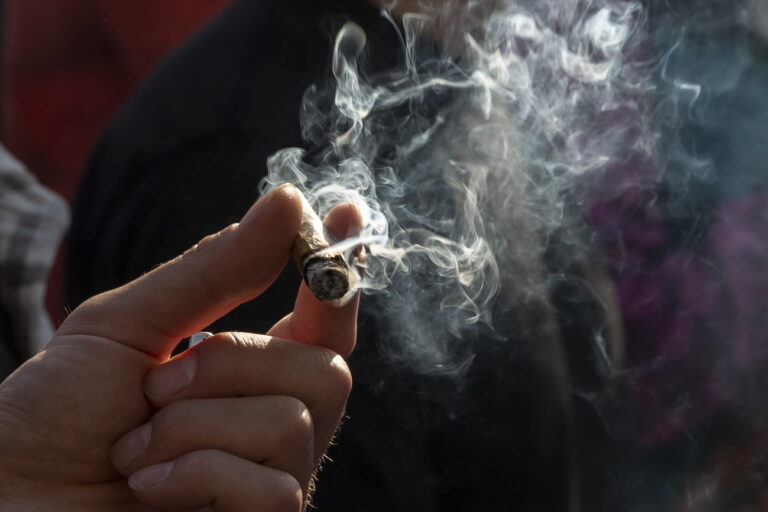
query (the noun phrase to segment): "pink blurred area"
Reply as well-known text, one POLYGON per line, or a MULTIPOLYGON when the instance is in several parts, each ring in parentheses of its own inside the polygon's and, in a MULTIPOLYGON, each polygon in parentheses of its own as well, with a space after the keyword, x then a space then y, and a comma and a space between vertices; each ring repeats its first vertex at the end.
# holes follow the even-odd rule
MULTIPOLYGON (((48 187, 71 201, 75 193, 80 173, 92 148, 100 133, 121 105, 159 60, 224 7, 230 0, 7 0, 6 4, 4 50, 2 76, 2 142, 48 187)), ((51 275, 47 306, 56 324, 64 317, 64 307, 61 291, 61 255, 51 275)))

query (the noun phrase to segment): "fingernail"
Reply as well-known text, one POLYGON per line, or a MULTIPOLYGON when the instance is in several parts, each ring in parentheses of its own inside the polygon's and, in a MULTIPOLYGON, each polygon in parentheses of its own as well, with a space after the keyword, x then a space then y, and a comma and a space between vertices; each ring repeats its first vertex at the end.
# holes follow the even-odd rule
POLYGON ((115 466, 119 468, 127 468, 131 466, 148 447, 151 437, 152 430, 151 423, 146 423, 130 432, 121 438, 114 446, 112 450, 112 461, 115 466))
POLYGON ((167 479, 171 473, 175 463, 172 461, 165 463, 146 467, 133 474, 128 481, 129 486, 135 490, 147 490, 158 485, 167 479))
POLYGON ((151 372, 147 378, 147 394, 152 398, 156 400, 165 400, 174 397, 191 384, 195 376, 197 365, 197 358, 194 353, 186 354, 175 360, 158 367, 151 372))
POLYGON ((206 339, 213 336, 213 333, 205 331, 201 331, 194 334, 189 338, 188 348, 192 348, 200 343, 206 339))

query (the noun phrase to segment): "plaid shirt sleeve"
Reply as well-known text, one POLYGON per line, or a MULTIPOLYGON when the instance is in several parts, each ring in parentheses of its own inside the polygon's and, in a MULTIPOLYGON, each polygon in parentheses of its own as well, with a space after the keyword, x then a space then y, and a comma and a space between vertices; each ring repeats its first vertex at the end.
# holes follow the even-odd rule
POLYGON ((48 341, 53 331, 44 303, 47 280, 58 246, 69 223, 69 210, 64 200, 41 185, 4 147, 0 144, 0 360, 0 371, 14 366, 39 350, 48 341), (17 360, 9 362, 8 358, 17 360))

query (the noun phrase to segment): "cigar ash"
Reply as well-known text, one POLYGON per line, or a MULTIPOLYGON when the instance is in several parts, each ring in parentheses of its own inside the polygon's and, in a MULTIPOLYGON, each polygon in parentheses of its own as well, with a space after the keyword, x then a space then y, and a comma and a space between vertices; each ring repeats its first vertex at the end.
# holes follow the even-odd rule
POLYGON ((297 264, 303 279, 316 298, 322 301, 334 301, 342 298, 350 291, 353 281, 350 268, 342 253, 333 249, 326 238, 324 227, 320 219, 302 195, 303 209, 301 226, 293 248, 293 257, 297 264))
POLYGON ((346 262, 340 253, 325 253, 321 251, 310 255, 305 258, 302 273, 305 281, 315 297, 322 301, 330 301, 340 299, 350 291, 350 272, 346 262))

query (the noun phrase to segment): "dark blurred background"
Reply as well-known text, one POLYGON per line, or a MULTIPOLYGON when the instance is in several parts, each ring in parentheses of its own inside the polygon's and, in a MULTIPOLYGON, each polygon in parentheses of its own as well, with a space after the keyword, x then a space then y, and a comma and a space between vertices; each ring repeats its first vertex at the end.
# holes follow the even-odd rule
MULTIPOLYGON (((634 206, 625 194, 600 204, 591 212, 612 267, 610 275, 619 290, 623 326, 627 333, 627 372, 599 379, 598 391, 575 396, 576 440, 582 453, 583 510, 768 511, 768 421, 764 371, 768 359, 766 301, 768 121, 768 8, 757 0, 747 19, 734 20, 731 1, 649 1, 654 44, 666 49, 676 44, 676 32, 664 30, 664 23, 685 19, 694 27, 666 64, 669 80, 707 83, 709 88, 684 126, 674 126, 682 146, 716 169, 686 190, 688 201, 669 201, 664 187, 677 192, 676 184, 661 183, 657 195, 634 206)), ((319 24, 320 5, 349 12, 373 35, 380 26, 391 29, 363 0, 243 1, 169 60, 163 59, 231 3, 225 0, 13 0, 2 2, 2 131, 0 139, 47 186, 73 203, 83 170, 89 166, 93 208, 80 199, 80 248, 99 240, 103 258, 84 250, 82 269, 92 281, 84 280, 76 300, 136 276, 238 215, 255 196, 265 156, 286 145, 301 144, 297 113, 303 89, 326 70, 331 29, 304 30, 319 24), (215 63, 223 81, 202 79, 213 59, 225 60, 243 45, 264 43, 248 24, 259 24, 278 44, 261 46, 265 69, 271 54, 288 54, 289 77, 263 74, 247 49, 237 56, 250 70, 238 75, 238 63, 215 63), (271 81, 285 104, 247 95, 271 81), (260 125, 262 111, 281 118, 272 138, 260 125), (183 109, 185 100, 210 97, 212 105, 183 109), (165 123, 179 126, 180 135, 152 133, 165 123), (195 123, 213 123, 210 111, 221 115, 201 136, 195 123), (119 240, 102 240, 107 225, 119 240), (288 43, 309 33, 305 47, 288 43), (277 22, 262 19, 256 2, 277 22), (121 187, 138 183, 133 198, 121 187), (109 209, 124 194, 128 203, 109 209), (233 101, 231 91, 242 92, 243 98, 233 101), (135 242, 131 255, 122 250, 135 242)), ((567 510, 563 489, 568 485, 561 417, 547 406, 547 371, 535 367, 535 357, 483 340, 466 382, 408 373, 377 352, 376 297, 366 298, 361 332, 366 339, 351 361, 357 384, 332 465, 324 473, 318 497, 322 510, 361 510, 427 510, 567 510)), ((565 321, 561 327, 573 376, 594 368, 593 353, 581 350, 578 332, 591 329, 587 322, 565 321)), ((66 313, 63 295, 61 256, 51 276, 47 307, 56 325, 66 313)), ((565 289, 556 302, 567 321, 570 295, 565 289)), ((371 39, 396 54, 392 34, 371 39)), ((573 303, 573 319, 583 314, 583 303, 573 303)))

